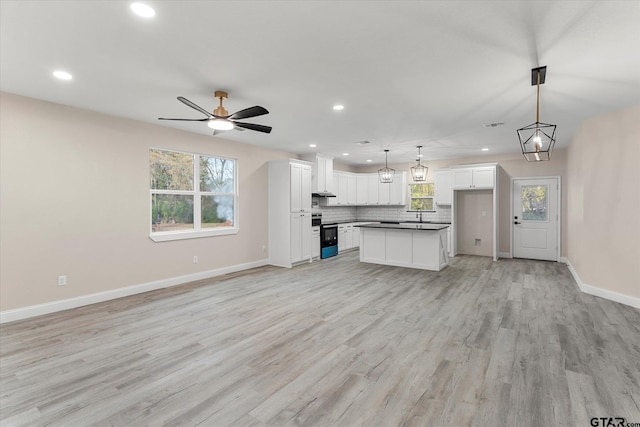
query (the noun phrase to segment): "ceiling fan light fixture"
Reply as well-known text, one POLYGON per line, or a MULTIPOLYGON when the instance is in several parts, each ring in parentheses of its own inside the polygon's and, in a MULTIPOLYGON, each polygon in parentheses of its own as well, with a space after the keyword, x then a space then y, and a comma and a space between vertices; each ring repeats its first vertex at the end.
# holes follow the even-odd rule
POLYGON ((224 119, 210 119, 207 124, 209 128, 216 130, 224 131, 233 129, 236 126, 231 121, 224 119))
POLYGON ((387 160, 389 150, 387 148, 385 151, 384 149, 385 155, 385 167, 378 170, 380 182, 383 183, 392 183, 395 174, 395 170, 391 168, 388 167, 387 160))
POLYGON ((527 161, 531 162, 544 161, 550 160, 551 154, 555 145, 556 137, 555 133, 556 129, 556 125, 539 122, 539 107, 540 85, 545 82, 546 74, 546 66, 532 69, 532 85, 537 85, 536 122, 517 130, 517 132, 523 155, 527 161))
POLYGON ((421 160, 420 162, 422 156, 421 151, 422 146, 417 146, 419 152, 417 161, 417 165, 410 168, 414 183, 415 182, 425 182, 427 178, 428 168, 425 166, 421 165, 421 160))

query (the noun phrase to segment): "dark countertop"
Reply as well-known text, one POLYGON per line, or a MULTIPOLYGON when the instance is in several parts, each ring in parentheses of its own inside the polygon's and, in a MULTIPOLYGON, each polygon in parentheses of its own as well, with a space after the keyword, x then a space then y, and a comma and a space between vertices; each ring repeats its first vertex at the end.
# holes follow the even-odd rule
POLYGON ((410 223, 392 224, 371 224, 361 225, 357 227, 364 228, 388 229, 403 230, 413 230, 436 231, 445 229, 449 227, 448 225, 434 224, 425 224, 424 221, 421 225, 420 223, 414 224, 410 223))
POLYGON ((451 225, 451 222, 437 221, 424 221, 421 223, 418 221, 401 221, 379 220, 359 220, 347 220, 339 221, 323 222, 322 225, 337 224, 341 224, 356 223, 360 222, 365 223, 382 223, 386 225, 389 224, 440 224, 451 225))

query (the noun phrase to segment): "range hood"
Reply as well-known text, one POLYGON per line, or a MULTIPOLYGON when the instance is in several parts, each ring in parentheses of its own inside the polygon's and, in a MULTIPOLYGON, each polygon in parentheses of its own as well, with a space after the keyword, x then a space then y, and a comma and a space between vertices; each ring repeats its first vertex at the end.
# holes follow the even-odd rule
POLYGON ((329 192, 314 192, 313 194, 312 192, 312 197, 338 197, 334 194, 329 192))

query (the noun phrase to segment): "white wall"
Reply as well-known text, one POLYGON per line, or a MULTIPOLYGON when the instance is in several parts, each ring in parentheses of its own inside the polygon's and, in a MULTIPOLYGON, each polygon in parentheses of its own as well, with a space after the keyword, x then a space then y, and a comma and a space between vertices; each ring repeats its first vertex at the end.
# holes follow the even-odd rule
POLYGON ((592 118, 580 126, 568 150, 568 183, 569 189, 568 212, 568 260, 584 285, 640 299, 640 104, 631 108, 592 118))
POLYGON ((265 260, 269 257, 261 248, 267 244, 267 161, 292 156, 291 154, 120 118, 9 94, 0 93, 0 150, 1 154, 0 229, 0 310, 7 310, 87 295, 139 284, 265 260), (149 240, 149 150, 151 146, 229 157, 238 159, 239 181, 239 232, 235 235, 157 243, 149 240), (68 286, 57 287, 57 275, 68 275, 68 286), (193 264, 193 255, 199 256, 199 264, 193 264))

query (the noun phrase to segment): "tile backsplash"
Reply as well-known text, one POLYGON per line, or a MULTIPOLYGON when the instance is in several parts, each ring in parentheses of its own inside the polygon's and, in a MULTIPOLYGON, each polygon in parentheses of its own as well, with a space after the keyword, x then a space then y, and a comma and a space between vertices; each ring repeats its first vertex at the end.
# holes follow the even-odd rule
MULTIPOLYGON (((330 222, 357 220, 376 221, 384 220, 393 221, 413 221, 418 219, 417 212, 406 212, 406 206, 322 206, 318 205, 313 207, 313 212, 321 212, 325 223, 330 222)), ((451 207, 437 207, 435 212, 424 212, 422 216, 423 220, 428 221, 434 221, 451 222, 451 207)))

